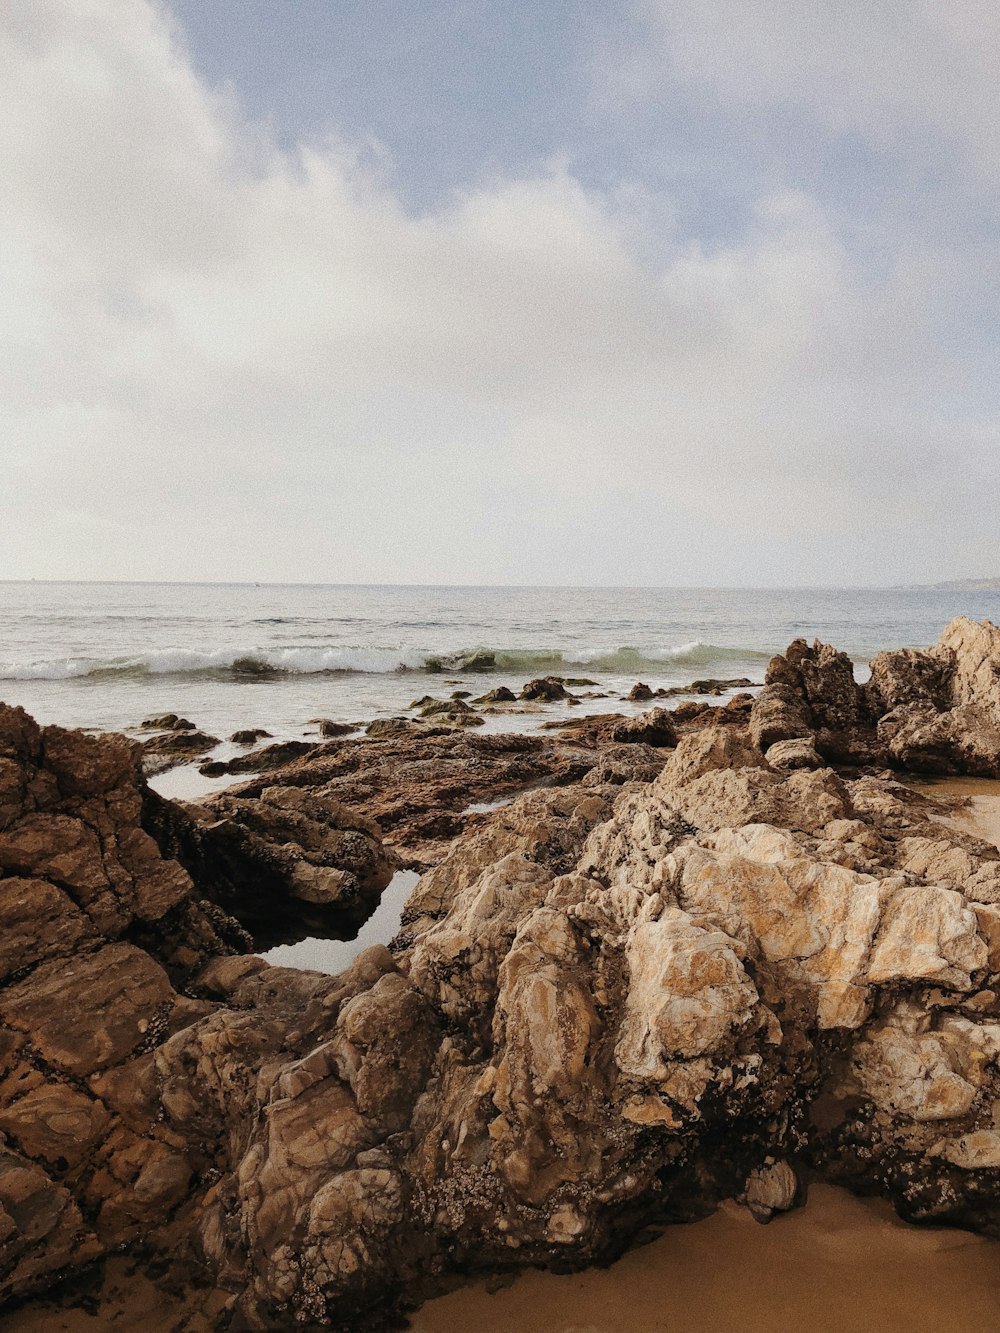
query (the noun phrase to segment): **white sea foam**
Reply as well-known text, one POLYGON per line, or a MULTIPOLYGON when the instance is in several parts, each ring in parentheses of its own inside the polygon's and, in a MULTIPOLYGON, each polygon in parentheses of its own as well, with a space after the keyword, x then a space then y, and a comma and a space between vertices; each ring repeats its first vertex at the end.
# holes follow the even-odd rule
POLYGON ((382 674, 402 670, 422 670, 428 654, 412 649, 359 647, 289 648, 251 648, 221 649, 208 652, 178 648, 106 659, 74 657, 27 663, 8 663, 0 666, 0 680, 61 680, 108 675, 174 675, 227 673, 249 676, 268 673, 307 674, 347 672, 352 673, 382 674))
POLYGON ((625 673, 666 663, 687 663, 693 667, 731 660, 754 660, 768 656, 747 648, 721 647, 694 640, 679 645, 647 649, 623 647, 548 649, 468 649, 466 653, 438 652, 412 647, 339 646, 239 647, 204 651, 182 648, 169 648, 113 658, 71 657, 0 665, 0 680, 61 680, 107 676, 166 676, 225 673, 237 677, 346 673, 380 675, 399 671, 460 670, 460 659, 474 652, 492 654, 497 671, 557 672, 583 668, 625 673))

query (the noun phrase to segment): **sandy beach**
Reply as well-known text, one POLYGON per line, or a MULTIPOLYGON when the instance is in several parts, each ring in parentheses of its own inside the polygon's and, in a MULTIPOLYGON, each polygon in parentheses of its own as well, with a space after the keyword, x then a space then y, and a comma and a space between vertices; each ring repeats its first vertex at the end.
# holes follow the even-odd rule
POLYGON ((655 1242, 631 1252, 607 1269, 566 1276, 531 1271, 492 1295, 481 1282, 427 1303, 411 1320, 412 1333, 447 1333, 474 1329, 480 1333, 823 1333, 994 1333, 1000 1325, 1000 1245, 959 1230, 914 1228, 900 1221, 884 1201, 859 1199, 833 1186, 818 1184, 810 1187, 807 1205, 762 1227, 735 1203, 725 1202, 715 1214, 697 1223, 670 1228, 655 1242))

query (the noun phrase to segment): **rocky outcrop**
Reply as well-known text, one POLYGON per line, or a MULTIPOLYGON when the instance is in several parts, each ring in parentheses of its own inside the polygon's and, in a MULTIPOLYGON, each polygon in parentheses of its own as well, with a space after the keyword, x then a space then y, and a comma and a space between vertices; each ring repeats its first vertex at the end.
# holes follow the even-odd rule
POLYGON ((439 700, 429 697, 413 706, 418 707, 420 718, 430 718, 439 724, 444 724, 455 727, 472 727, 484 725, 484 718, 476 713, 463 699, 454 696, 447 700, 439 700))
POLYGON ((619 743, 639 743, 659 747, 670 747, 677 744, 677 733, 670 712, 662 708, 656 708, 632 718, 623 720, 615 725, 611 734, 613 741, 619 743))
POLYGON ((570 697, 562 678, 550 676, 534 679, 524 685, 518 698, 529 701, 556 701, 565 700, 570 697))
POLYGON ((945 630, 938 644, 926 650, 904 649, 879 654, 871 663, 871 677, 863 687, 856 684, 850 659, 826 645, 798 640, 769 664, 764 688, 754 702, 751 718, 752 740, 764 751, 776 743, 795 740, 811 746, 828 761, 904 768, 917 772, 1000 776, 1000 631, 987 620, 981 624, 958 616, 945 630))
POLYGON ((148 1227, 169 1221, 182 1209, 205 1158, 189 1154, 158 1118, 154 1055, 164 1041, 214 1007, 183 993, 209 959, 249 945, 237 924, 197 894, 180 865, 162 857, 154 840, 141 829, 141 746, 122 737, 95 738, 54 727, 39 728, 22 710, 0 705, 0 1269, 0 1299, 18 1295, 138 1238, 148 1227))
POLYGON ((203 755, 220 743, 218 739, 187 724, 153 736, 142 743, 144 772, 150 776, 164 772, 180 764, 186 763, 203 755))
POLYGON ((649 701, 654 698, 654 691, 646 684, 642 682, 637 682, 631 689, 627 695, 628 701, 639 702, 649 701))
POLYGON ((804 739, 818 744, 822 752, 830 758, 849 760, 852 756, 852 738, 870 723, 866 697, 855 681, 852 660, 845 654, 819 642, 810 646, 801 639, 793 642, 785 653, 772 659, 765 675, 765 684, 753 703, 750 726, 753 741, 762 751, 779 742, 804 739))
POLYGON ((312 935, 351 937, 373 911, 399 863, 384 846, 381 830, 375 821, 330 796, 311 792, 301 785, 273 785, 262 786, 255 795, 222 793, 201 806, 181 807, 147 793, 144 812, 144 827, 190 872, 204 893, 241 921, 260 949, 312 935))
POLYGON ((239 1317, 254 1328, 299 1318, 372 1327, 394 1298, 417 1300, 447 1271, 484 1271, 531 1263, 582 1264, 614 1255, 638 1227, 695 1216, 736 1194, 762 1219, 794 1203, 805 1170, 886 1193, 907 1216, 996 1228, 998 1183, 993 1105, 999 1096, 998 853, 926 819, 926 799, 869 779, 846 783, 828 769, 775 771, 746 737, 726 727, 685 737, 653 782, 543 790, 523 796, 453 848, 412 895, 395 953, 372 949, 339 979, 210 964, 201 983, 224 1006, 172 1038, 158 1057, 174 1132, 238 1146, 197 1226, 203 1258, 217 1271, 240 1272, 239 1317))
POLYGON ((426 727, 409 719, 399 719, 400 728, 370 729, 367 736, 322 744, 290 743, 300 748, 283 763, 269 763, 269 750, 279 752, 277 745, 227 764, 225 772, 248 772, 256 762, 266 765, 263 773, 226 792, 224 800, 204 802, 205 819, 210 822, 225 814, 227 800, 257 800, 268 787, 300 788, 323 800, 332 800, 363 817, 376 821, 386 843, 404 866, 421 870, 441 860, 455 836, 478 827, 484 816, 468 810, 469 805, 488 803, 544 783, 561 784, 580 780, 599 760, 603 750, 595 741, 524 735, 479 735, 460 729, 426 727))
POLYGON ((868 698, 848 689, 836 654, 797 649, 771 679, 807 709, 811 735, 772 737, 733 710, 725 724, 691 730, 673 749, 537 737, 449 736, 345 743, 228 794, 234 821, 273 848, 293 838, 304 856, 367 804, 384 833, 413 838, 415 805, 468 798, 474 757, 500 783, 561 765, 561 783, 531 790, 444 841, 410 899, 391 950, 377 944, 336 977, 278 968, 225 951, 239 935, 138 828, 143 795, 134 746, 38 728, 7 710, 0 768, 0 836, 11 967, 0 995, 8 1076, 0 1086, 2 1149, 0 1276, 16 1292, 142 1235, 155 1254, 197 1267, 226 1293, 226 1322, 243 1330, 314 1324, 374 1329, 457 1275, 544 1264, 566 1269, 613 1257, 641 1231, 704 1214, 725 1197, 740 1197, 761 1221, 795 1204, 810 1172, 889 1197, 905 1217, 1000 1230, 1000 852, 940 820, 947 807, 901 784, 824 767, 825 748, 874 730, 868 698), (104 819, 95 854, 85 832, 63 824, 104 819))

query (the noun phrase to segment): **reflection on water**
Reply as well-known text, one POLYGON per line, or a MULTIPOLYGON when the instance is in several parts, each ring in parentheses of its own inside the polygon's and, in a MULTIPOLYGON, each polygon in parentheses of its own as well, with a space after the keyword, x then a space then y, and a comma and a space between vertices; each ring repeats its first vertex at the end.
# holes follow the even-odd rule
POLYGON ((361 928, 355 938, 350 940, 339 940, 309 937, 291 945, 279 945, 261 955, 272 965, 336 974, 345 969, 361 951, 375 944, 388 944, 399 931, 402 911, 419 878, 417 871, 401 870, 396 873, 383 893, 378 908, 361 928))

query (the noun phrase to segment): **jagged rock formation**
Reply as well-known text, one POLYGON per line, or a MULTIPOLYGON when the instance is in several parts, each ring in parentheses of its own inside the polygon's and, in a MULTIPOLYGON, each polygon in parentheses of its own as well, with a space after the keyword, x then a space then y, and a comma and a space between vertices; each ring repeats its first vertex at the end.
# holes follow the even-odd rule
MULTIPOLYGON (((748 728, 735 722, 692 731, 670 753, 639 743, 592 753, 577 781, 529 792, 481 821, 420 879, 393 949, 369 948, 338 978, 277 968, 225 952, 235 933, 196 900, 187 877, 137 832, 141 795, 133 747, 36 727, 7 709, 0 728, 0 893, 13 951, 0 999, 8 1075, 0 1087, 2 1265, 6 1291, 18 1291, 143 1232, 154 1249, 197 1264, 230 1296, 227 1318, 243 1329, 317 1324, 370 1328, 454 1275, 540 1263, 569 1267, 613 1256, 643 1228, 703 1214, 724 1197, 740 1196, 761 1220, 794 1204, 809 1171, 889 1197, 907 1218, 953 1222, 1000 1235, 1000 851, 938 819, 947 807, 903 784, 822 766, 831 747, 855 758, 890 711, 881 681, 911 690, 918 672, 896 658, 859 692, 833 649, 794 645, 770 672, 773 688, 748 728)), ((975 661, 987 633, 948 635, 935 714, 989 717, 998 651, 975 661)), ((949 747, 948 762, 979 764, 988 741, 949 747)), ((278 790, 310 786, 305 763, 282 772, 278 790)), ((924 707, 926 692, 894 707, 924 707)))
POLYGON ((163 1122, 156 1091, 155 1048, 214 1007, 183 994, 185 985, 211 958, 250 945, 236 923, 198 896, 182 867, 162 858, 154 840, 141 829, 141 746, 120 737, 92 738, 56 727, 39 728, 22 710, 0 705, 0 1275, 0 1293, 7 1297, 31 1289, 50 1275, 73 1269, 167 1221, 187 1203, 199 1168, 163 1122))
POLYGON ((301 785, 271 785, 252 794, 223 792, 204 805, 179 806, 147 792, 144 805, 144 827, 155 836, 158 844, 190 871, 204 894, 240 919, 260 949, 313 934, 350 937, 376 907, 399 862, 383 844, 381 830, 376 822, 332 797, 310 791, 301 785))
POLYGON ((754 701, 750 725, 753 742, 767 753, 771 745, 793 740, 805 741, 827 760, 844 763, 886 765, 919 772, 1000 776, 1000 629, 985 620, 981 625, 960 615, 947 626, 938 644, 926 650, 904 649, 879 654, 871 663, 871 679, 862 687, 855 683, 851 659, 826 645, 796 640, 783 655, 773 658, 766 673, 765 686, 754 701))

